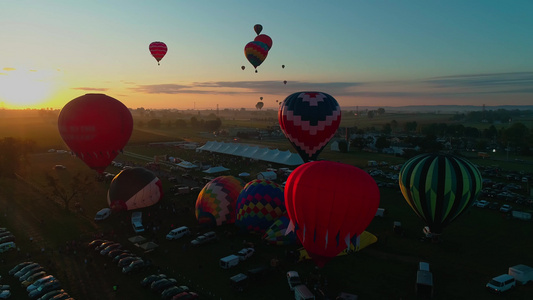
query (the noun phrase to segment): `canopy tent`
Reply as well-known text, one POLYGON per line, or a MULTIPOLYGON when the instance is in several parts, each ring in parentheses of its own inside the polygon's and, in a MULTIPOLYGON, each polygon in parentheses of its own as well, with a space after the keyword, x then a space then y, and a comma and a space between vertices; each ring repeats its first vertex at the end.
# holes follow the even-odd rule
POLYGON ((146 239, 146 238, 142 236, 138 235, 136 236, 135 236, 128 238, 129 241, 135 244, 136 243, 141 243, 147 240, 146 239))
POLYGON ((212 167, 202 172, 210 174, 222 172, 231 170, 222 166, 218 166, 216 167, 212 167))
POLYGON ((176 165, 176 166, 186 169, 191 169, 198 168, 198 166, 190 162, 186 161, 181 161, 181 162, 176 165))
POLYGON ((139 245, 140 248, 146 251, 152 250, 158 247, 159 245, 153 242, 149 242, 139 245))
POLYGON ((213 141, 209 141, 201 147, 196 148, 196 152, 206 151, 238 156, 286 165, 294 166, 303 164, 304 162, 298 154, 290 152, 289 150, 281 151, 278 149, 271 149, 264 147, 253 146, 236 143, 229 143, 213 141))

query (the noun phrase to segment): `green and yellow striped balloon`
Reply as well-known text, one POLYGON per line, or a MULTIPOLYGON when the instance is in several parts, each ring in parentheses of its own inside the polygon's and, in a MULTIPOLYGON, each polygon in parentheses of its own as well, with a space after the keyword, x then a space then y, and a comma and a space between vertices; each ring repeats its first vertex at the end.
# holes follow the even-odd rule
POLYGON ((414 211, 426 224, 430 229, 432 233, 441 234, 444 227, 445 227, 465 211, 479 195, 482 187, 482 179, 481 174, 476 166, 465 159, 445 154, 423 154, 412 158, 405 163, 400 171, 399 178, 399 184, 404 198, 414 211))

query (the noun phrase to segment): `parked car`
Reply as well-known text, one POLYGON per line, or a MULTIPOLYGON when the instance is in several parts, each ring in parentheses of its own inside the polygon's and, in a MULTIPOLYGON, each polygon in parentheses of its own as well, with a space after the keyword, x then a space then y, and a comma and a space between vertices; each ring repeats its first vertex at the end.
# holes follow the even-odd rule
POLYGON ((174 296, 179 294, 185 292, 189 291, 189 288, 186 286, 171 286, 163 291, 161 294, 161 298, 164 300, 168 300, 173 298, 174 296))
POLYGON ((188 300, 197 299, 200 297, 194 292, 184 292, 174 296, 172 299, 173 300, 188 300))
POLYGON ((152 282, 168 277, 164 274, 152 274, 147 276, 141 281, 141 285, 144 287, 150 287, 152 283, 152 282))
POLYGON ((173 240, 178 239, 186 235, 189 235, 190 233, 190 232, 189 228, 185 226, 181 226, 181 227, 173 229, 166 235, 166 239, 169 240, 173 240))
POLYGON ((151 264, 150 263, 149 261, 145 261, 141 259, 133 261, 130 264, 122 269, 122 273, 126 274, 130 274, 134 272, 138 271, 147 267, 151 264))
POLYGON ((47 271, 40 271, 30 276, 24 281, 21 284, 22 287, 26 288, 37 280, 42 278, 48 275, 46 272, 47 271))
POLYGON ((107 256, 111 258, 114 258, 119 255, 125 253, 132 253, 128 250, 122 249, 118 248, 120 249, 114 249, 108 252, 107 256))
POLYGON ((172 278, 163 278, 152 283, 151 286, 151 290, 159 294, 166 289, 177 284, 177 283, 176 279, 172 278))
POLYGON ((65 290, 61 289, 57 289, 46 293, 38 299, 41 300, 49 300, 53 298, 55 296, 65 293, 65 290))
POLYGON ((104 249, 108 246, 112 244, 113 244, 117 243, 113 241, 105 241, 95 247, 94 249, 99 252, 104 249))
POLYGON ((3 290, 1 291, 0 292, 0 299, 9 299, 11 296, 11 291, 9 290, 3 290))
POLYGON ((16 239, 14 235, 10 234, 9 235, 1 237, 0 238, 0 244, 6 243, 9 242, 14 242, 16 239))
POLYGON ((109 245, 100 251, 101 256, 102 255, 106 255, 112 250, 118 249, 122 247, 123 246, 119 243, 114 243, 109 245))
POLYGON ((498 202, 492 202, 492 203, 488 205, 489 209, 495 210, 499 208, 500 206, 498 202))
POLYGON ((18 279, 22 276, 27 272, 32 269, 40 267, 41 266, 37 263, 32 263, 30 264, 25 266, 17 272, 14 275, 14 277, 18 279))
POLYGON ((131 264, 133 261, 142 260, 140 257, 136 256, 129 256, 124 258, 120 260, 119 259, 118 266, 121 268, 123 268, 131 264))
POLYGON ((301 285, 302 284, 301 279, 298 272, 294 271, 288 271, 286 275, 289 287, 291 291, 294 291, 294 289, 297 285, 301 285))
POLYGON ((478 202, 476 206, 479 208, 484 208, 488 206, 489 204, 489 202, 485 200, 482 200, 478 201, 478 202))
POLYGON ((3 253, 12 250, 16 248, 16 244, 12 241, 10 242, 0 243, 0 253, 3 253))
POLYGON ((238 256, 240 261, 243 261, 247 259, 252 256, 255 250, 254 248, 244 248, 239 251, 238 250, 237 256, 238 256))
POLYGON ((37 280, 33 283, 29 285, 26 289, 27 292, 31 292, 31 291, 48 282, 55 280, 58 280, 52 275, 47 275, 37 280))
POLYGON ((14 275, 16 272, 20 271, 20 270, 28 265, 33 264, 33 262, 25 261, 27 262, 22 262, 16 265, 16 266, 9 270, 8 274, 10 275, 14 275))
POLYGON ((197 246, 208 243, 217 239, 216 234, 214 231, 211 231, 199 236, 195 239, 191 241, 191 245, 196 246, 197 246))
POLYGON ((19 277, 19 281, 22 283, 24 281, 29 277, 36 273, 43 271, 44 271, 44 269, 43 267, 39 265, 38 267, 30 269, 30 270, 23 275, 19 277))
POLYGON ((512 206, 508 205, 509 204, 505 204, 501 206, 499 210, 501 211, 499 212, 507 213, 511 211, 512 210, 512 206))
POLYGON ((46 283, 31 291, 28 295, 31 299, 36 299, 50 291, 55 290, 60 288, 61 286, 60 282, 56 280, 54 280, 46 283))
POLYGON ((129 252, 124 252, 118 255, 113 258, 113 263, 117 263, 122 259, 128 257, 135 257, 137 256, 133 253, 129 252))
POLYGON ((94 249, 99 246, 104 242, 109 242, 109 240, 101 239, 95 239, 88 243, 87 247, 91 249, 94 249))

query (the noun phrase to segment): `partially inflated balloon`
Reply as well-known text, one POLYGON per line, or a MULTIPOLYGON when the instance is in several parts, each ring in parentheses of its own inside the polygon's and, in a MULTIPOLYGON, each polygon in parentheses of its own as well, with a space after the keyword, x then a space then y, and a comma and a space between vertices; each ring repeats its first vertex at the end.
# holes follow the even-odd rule
POLYGON ((447 225, 464 212, 479 195, 482 187, 482 179, 481 174, 475 165, 465 159, 450 155, 442 154, 422 154, 405 162, 399 174, 399 184, 405 200, 430 229, 432 233, 439 235, 447 225))
POLYGON ((164 57, 167 52, 167 48, 166 44, 162 42, 156 41, 157 42, 153 42, 149 45, 149 49, 153 57, 155 58, 159 65, 160 60, 164 57))
POLYGON ((58 126, 59 132, 64 141, 72 151, 90 167, 101 174, 123 148, 127 143, 131 135, 133 127, 133 118, 128 108, 118 100, 109 96, 102 94, 87 94, 72 100, 63 107, 58 118, 58 126))
POLYGON ((247 232, 263 234, 273 223, 277 219, 286 213, 285 205, 283 195, 283 188, 276 183, 268 180, 257 179, 248 183, 243 189, 239 195, 236 206, 236 226, 247 232))
POLYGON ((267 230, 263 236, 263 240, 264 240, 271 244, 276 245, 291 245, 299 243, 297 236, 294 232, 290 232, 286 234, 287 229, 290 222, 289 218, 285 216, 282 216, 276 220, 267 230))
POLYGON ((257 24, 255 25, 254 26, 254 30, 258 36, 260 34, 263 28, 262 25, 258 24, 257 24))
POLYGON ((294 170, 287 179, 284 192, 287 212, 292 223, 289 229, 293 228, 302 244, 318 266, 322 267, 327 261, 349 247, 371 222, 378 208, 380 198, 378 186, 372 177, 364 171, 351 165, 328 161, 318 161, 303 164, 294 170))
POLYGON ((235 221, 235 206, 238 197, 245 184, 241 179, 233 176, 219 176, 206 184, 199 194, 196 201, 195 210, 196 217, 199 223, 205 225, 212 225, 233 224, 235 221))
POLYGON ((256 68, 263 63, 263 62, 266 58, 268 54, 268 49, 267 45, 262 42, 252 41, 254 42, 250 42, 245 46, 244 51, 246 57, 251 64, 256 68))
POLYGON ((304 161, 316 160, 319 154, 333 136, 338 128, 341 120, 341 110, 336 100, 328 94, 320 92, 297 92, 289 96, 281 103, 278 113, 278 120, 282 130, 304 161))
POLYGON ((272 47, 272 43, 273 44, 272 40, 269 36, 264 34, 260 34, 254 38, 254 41, 262 42, 266 44, 268 48, 267 47, 268 52, 272 47))
POLYGON ((107 200, 110 207, 115 211, 138 209, 154 205, 163 197, 161 180, 150 171, 144 168, 136 167, 137 168, 125 169, 115 176, 110 185, 107 196, 107 200))

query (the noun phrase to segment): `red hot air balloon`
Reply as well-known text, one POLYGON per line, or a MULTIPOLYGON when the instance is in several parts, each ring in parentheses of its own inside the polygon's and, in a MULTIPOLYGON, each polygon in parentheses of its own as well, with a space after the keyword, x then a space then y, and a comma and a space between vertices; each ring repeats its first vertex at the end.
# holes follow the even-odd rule
POLYGON ((272 47, 272 40, 269 36, 264 34, 260 34, 254 38, 254 41, 261 42, 265 43, 266 44, 268 48, 267 47, 268 52, 272 47))
POLYGON ((341 110, 336 100, 328 94, 320 92, 297 92, 289 96, 281 103, 278 113, 278 118, 280 126, 285 135, 300 155, 304 161, 316 160, 319 154, 333 136, 338 128, 341 120, 341 110))
POLYGON ((262 25, 258 24, 257 24, 255 25, 254 26, 254 30, 258 36, 260 34, 263 28, 262 25))
POLYGON ((168 50, 166 44, 162 42, 156 41, 157 42, 153 42, 149 45, 149 49, 153 57, 157 60, 159 66, 159 64, 160 60, 164 57, 168 50))
POLYGON ((288 178, 284 189, 285 205, 292 224, 289 225, 289 230, 293 229, 307 251, 316 264, 321 267, 328 261, 350 246, 351 241, 355 244, 358 236, 362 234, 373 218, 379 206, 379 189, 376 183, 370 175, 364 171, 351 165, 328 161, 318 161, 303 164, 294 170, 288 178))
POLYGON ((64 141, 72 151, 90 167, 101 174, 123 148, 127 143, 131 135, 133 127, 133 121, 132 116, 128 108, 122 103, 116 99, 104 94, 87 94, 72 100, 63 107, 58 118, 58 126, 59 132, 64 141))

